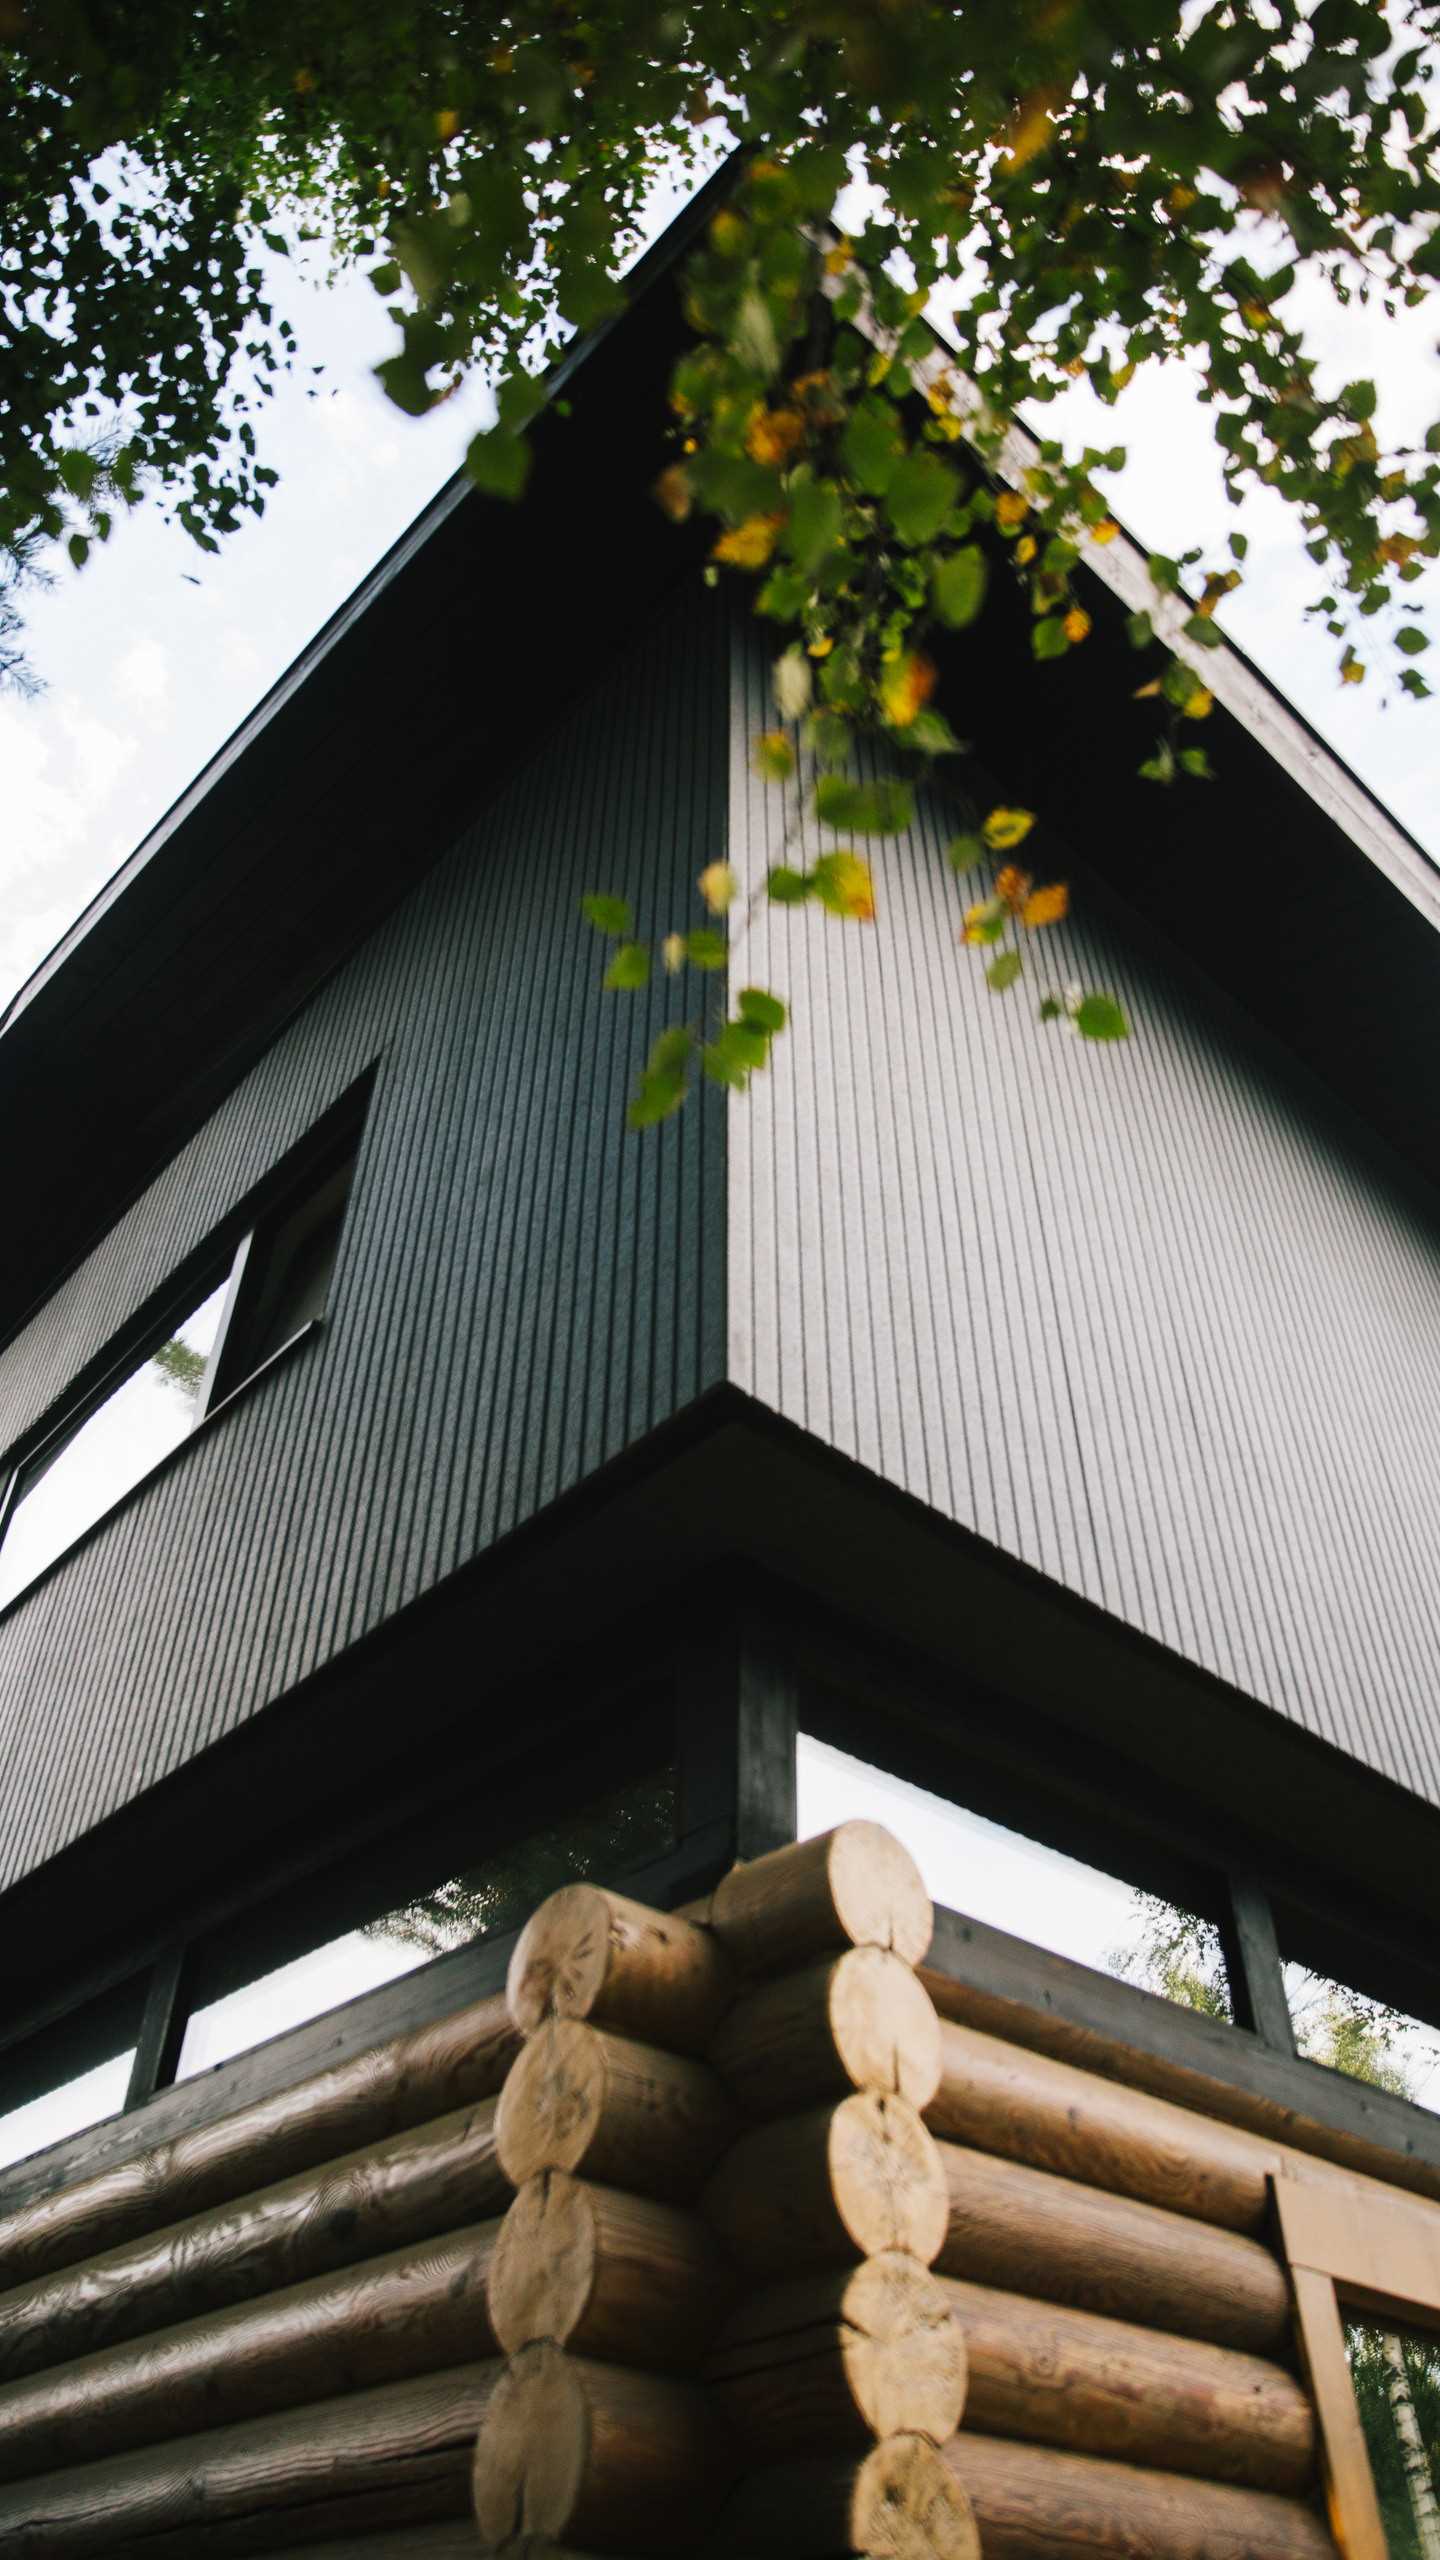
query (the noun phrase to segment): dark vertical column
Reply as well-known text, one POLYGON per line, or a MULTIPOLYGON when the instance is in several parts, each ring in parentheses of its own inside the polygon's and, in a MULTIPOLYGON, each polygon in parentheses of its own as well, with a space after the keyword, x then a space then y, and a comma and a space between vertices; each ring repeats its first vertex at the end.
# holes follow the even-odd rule
POLYGON ((173 2081, 188 2014, 181 1992, 185 1950, 176 1947, 160 1958, 152 1969, 125 2104, 126 2113, 146 2104, 157 2091, 173 2081))
POLYGON ((1293 2027, 1285 1994, 1282 1963, 1269 1898, 1254 1878, 1244 1871, 1232 1871, 1228 1877, 1229 1909, 1221 1924, 1222 1944, 1230 1986, 1234 2023, 1257 2034, 1272 2049, 1292 2056, 1296 2052, 1293 2027))
POLYGON ((710 1622, 698 1624, 682 1646, 677 1668, 680 1823, 682 1838, 714 1822, 723 1825, 730 1861, 756 1858, 796 1837, 795 1745, 798 1715, 798 1682, 786 1633, 762 1608, 747 1601, 708 1602, 697 1599, 697 1615, 712 1611, 710 1622))

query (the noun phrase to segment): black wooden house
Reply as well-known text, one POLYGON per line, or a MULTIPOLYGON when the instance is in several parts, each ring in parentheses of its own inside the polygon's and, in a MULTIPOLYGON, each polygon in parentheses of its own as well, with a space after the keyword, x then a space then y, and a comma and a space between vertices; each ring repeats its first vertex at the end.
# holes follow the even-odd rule
POLYGON ((1146 592, 1143 555, 1123 536, 1092 559, 1093 639, 1061 668, 1035 668, 1006 601, 944 650, 943 699, 1002 797, 1036 809, 1035 868, 1073 886, 1046 960, 1124 997, 1134 1038, 1095 1050, 987 993, 958 927, 942 791, 880 862, 876 925, 762 908, 742 968, 788 997, 794 1019, 748 1096, 703 1089, 662 1130, 626 1132, 634 1070, 677 990, 607 996, 581 893, 620 890, 652 934, 697 917, 696 874, 727 858, 750 884, 777 858, 778 797, 752 774, 749 740, 768 717, 766 639, 653 504, 668 369, 682 328, 666 243, 621 318, 564 363, 519 509, 447 488, 81 918, 0 1024, 0 1108, 11 1209, 0 1234, 0 2120, 23 2124, 0 2169, 2 2221, 495 1989, 530 1906, 573 1869, 667 1908, 796 1835, 796 1734, 1212 1926, 1230 2014, 1204 2016, 967 1907, 963 1858, 941 1898, 936 1963, 1023 2046, 1129 2053, 1140 2084, 1310 2131, 1309 2147, 1440 2197, 1440 2114, 1297 2053, 1283 1964, 1440 2028, 1440 1063, 1433 1035, 1440 874, 1237 652, 1214 652, 1213 785, 1167 795, 1136 776, 1147 730, 1122 625, 1146 592), (357 1996, 300 1990, 300 2020, 197 2070, 186 2028, 266 1977, 408 1913, 407 1969, 357 1996), (142 1377, 161 1438, 104 1500, 71 1493, 76 1448, 142 1377), (70 2120, 17 2112, 84 2081, 70 2120))

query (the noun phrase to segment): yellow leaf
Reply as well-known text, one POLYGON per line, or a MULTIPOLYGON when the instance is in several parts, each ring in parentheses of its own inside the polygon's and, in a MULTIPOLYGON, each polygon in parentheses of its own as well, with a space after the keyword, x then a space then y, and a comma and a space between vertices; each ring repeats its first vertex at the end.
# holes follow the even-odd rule
POLYGON ((1047 85, 1034 89, 1022 98, 1006 129, 1008 148, 1005 165, 1008 172, 1015 173, 1047 147, 1052 139, 1054 112, 1063 102, 1065 93, 1058 85, 1047 85))
POLYGON ((1018 564, 1026 567, 1036 558, 1038 547, 1036 539, 1030 535, 1023 535, 1017 543, 1015 549, 1015 557, 1018 564))
POLYGON ((740 883, 733 869, 727 862, 718 861, 706 867, 699 876, 697 884, 701 896, 708 910, 715 915, 723 915, 739 895, 740 883))
POLYGON ((1340 667, 1342 681, 1351 684, 1358 684, 1364 682, 1366 671, 1365 664, 1356 657, 1352 649, 1347 648, 1340 667))
POLYGON ((908 653, 883 669, 879 689, 882 712, 891 726, 901 728, 910 726, 935 689, 937 671, 933 663, 920 653, 908 653))
POLYGON ((1023 904, 1031 886, 1032 875, 1013 865, 1005 865, 998 872, 995 881, 995 894, 1009 909, 1016 910, 1023 904))
POLYGON ((873 922, 876 910, 873 878, 867 863, 852 850, 844 850, 824 858, 826 878, 824 902, 829 911, 854 920, 873 922))
POLYGON ((1004 933, 1008 910, 997 896, 974 904, 966 910, 960 940, 966 945, 982 945, 995 943, 1004 933))
POLYGON ((1197 190, 1182 182, 1175 185, 1171 188, 1166 198, 1167 207, 1172 214, 1180 214, 1188 210, 1197 200, 1197 190))
POLYGON ((687 519, 692 510, 692 490, 689 476, 679 464, 673 464, 663 471, 654 485, 653 493, 662 510, 672 522, 681 523, 687 519))
POLYGON ((1073 645, 1077 645, 1088 636, 1092 627, 1091 616, 1079 605, 1073 607, 1064 615, 1063 628, 1067 638, 1073 645))
POLYGON ((1114 540, 1120 529, 1116 520, 1107 517, 1091 528, 1090 538, 1098 545, 1104 545, 1114 540))
POLYGON ((1136 689, 1132 698, 1136 700, 1143 700, 1160 696, 1163 689, 1161 679, 1157 677, 1136 689))
POLYGON ((983 822, 982 834, 990 851, 1008 851, 1018 846, 1030 832, 1035 821, 1033 813, 1019 808, 997 807, 990 812, 983 822))
POLYGON ((890 354, 882 349, 875 352, 871 359, 867 373, 867 382, 870 387, 877 387, 883 383, 891 368, 892 358, 890 354))
POLYGON ((1416 539, 1400 534, 1393 534, 1383 539, 1378 547, 1377 556, 1381 562, 1392 565, 1402 565, 1410 559, 1419 547, 1416 539))
POLYGON ((1046 926, 1064 918, 1068 911, 1068 885, 1060 881, 1040 888, 1027 898, 1021 912, 1023 922, 1030 930, 1046 926))
POLYGON ((665 937, 661 945, 663 963, 667 974, 678 974, 684 966, 686 957, 686 941, 684 935, 677 932, 665 937))
POLYGON ((807 645, 809 654, 812 658, 821 659, 829 655, 834 645, 833 636, 823 635, 810 641, 807 645))
POLYGON ((1019 492, 1006 490, 1000 493, 995 502, 995 521, 1000 530, 1007 533, 1017 531, 1029 511, 1029 501, 1019 492))
POLYGON ((732 210, 722 209, 713 217, 709 229, 710 240, 716 250, 727 257, 735 254, 744 242, 746 225, 732 210))
POLYGON ((751 517, 735 528, 721 535, 713 546, 712 557, 717 561, 738 567, 754 569, 763 566, 772 556, 783 518, 777 515, 751 517))
POLYGON ((436 112, 435 123, 437 136, 442 144, 452 140, 460 127, 460 116, 454 108, 444 108, 436 112))
POLYGON ((745 440, 746 450, 751 459, 765 466, 782 466, 806 439, 808 422, 800 411, 793 409, 773 411, 757 408, 750 421, 745 440))
POLYGON ((831 276, 838 276, 844 273, 853 260, 853 248, 849 239, 842 235, 837 244, 826 253, 823 262, 824 272, 831 276))
POLYGON ((1200 684, 1191 692, 1182 706, 1182 716, 1192 719, 1206 718, 1213 709, 1214 695, 1209 689, 1200 684))

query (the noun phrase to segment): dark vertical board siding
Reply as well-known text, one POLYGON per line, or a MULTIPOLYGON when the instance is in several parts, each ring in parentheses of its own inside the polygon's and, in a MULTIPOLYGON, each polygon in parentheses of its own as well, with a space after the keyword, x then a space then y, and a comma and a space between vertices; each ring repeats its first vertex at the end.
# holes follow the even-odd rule
POLYGON ((380 1061, 325 1328, 317 1340, 254 1386, 0 1619, 0 1881, 7 1884, 247 1717, 724 1375, 725 1109, 711 1088, 663 1131, 629 1136, 622 1112, 637 1060, 678 988, 646 998, 604 996, 601 948, 578 912, 587 887, 629 893, 647 935, 691 911, 695 873, 725 851, 728 666, 723 625, 704 598, 667 618, 303 1012, 220 1110, 0 1360, 0 1432, 13 1441, 371 1060, 380 1061))
MULTIPOLYGON (((1440 1217, 1303 1076, 1086 899, 1070 924, 1033 938, 1021 990, 992 998, 976 954, 956 947, 963 898, 943 860, 944 816, 923 809, 911 838, 876 852, 880 921, 870 928, 791 909, 761 908, 747 948, 747 971, 788 998, 795 1014, 769 1076, 730 1111, 729 1370, 739 1385, 899 1485, 1427 1798, 1440 1803, 1440 1217), (1077 980, 1114 987, 1137 1027, 1128 1045, 1098 1049, 1033 1018, 1042 988, 1077 980)), ((783 796, 750 776, 747 739, 767 719, 764 652, 738 637, 731 761, 732 858, 748 883, 779 857, 783 796)))

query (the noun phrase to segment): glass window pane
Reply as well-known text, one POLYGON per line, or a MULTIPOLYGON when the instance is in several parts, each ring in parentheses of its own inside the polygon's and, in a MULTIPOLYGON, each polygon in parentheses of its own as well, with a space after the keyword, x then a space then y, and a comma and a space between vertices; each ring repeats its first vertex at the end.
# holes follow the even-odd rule
POLYGON ((1440 2338, 1386 2328, 1348 2318, 1345 2325, 1347 2353, 1382 2517, 1389 2560, 1440 2560, 1440 2338))
POLYGON ((65 1437, 38 1454, 25 1471, 0 1544, 0 1607, 12 1598, 121 1498, 192 1429, 224 1302, 226 1283, 222 1279, 142 1364, 65 1437))
POLYGON ((1385 2004, 1380 2003, 1291 1961, 1284 1966, 1285 1989, 1299 2051, 1305 2056, 1392 2092, 1435 2112, 1440 2112, 1440 2030, 1385 2004))
POLYGON ((1208 1926, 1117 1879, 804 1734, 797 1745, 798 1831, 805 1838, 855 1816, 881 1821, 910 1850, 934 1901, 1096 1969, 1110 1970, 1187 2004, 1228 2016, 1228 2001, 1217 1941, 1208 1926), (1172 1934, 1183 1940, 1170 1960, 1162 1942, 1172 1934), (1188 1962, 1183 1942, 1186 1931, 1198 1942, 1188 1962))
POLYGON ((589 1876, 613 1878, 674 1846, 677 1792, 672 1771, 664 1770, 639 1779, 385 1913, 194 2012, 187 2023, 176 2074, 182 2080, 478 1938, 521 1925, 540 1901, 559 1885, 589 1876))
POLYGON ((0 2115, 0 2167, 13 2164, 119 2112, 124 2106, 134 2055, 131 2049, 97 2065, 59 2087, 0 2115))

